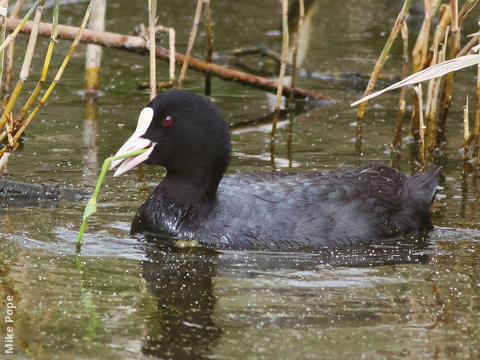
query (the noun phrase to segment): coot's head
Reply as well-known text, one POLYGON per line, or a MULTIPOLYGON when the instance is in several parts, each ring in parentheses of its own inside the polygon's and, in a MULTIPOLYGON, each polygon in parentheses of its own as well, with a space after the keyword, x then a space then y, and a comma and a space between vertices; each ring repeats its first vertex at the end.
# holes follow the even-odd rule
POLYGON ((207 99, 189 92, 178 90, 172 90, 154 98, 140 113, 136 130, 133 134, 119 150, 116 155, 124 154, 147 147, 147 151, 139 155, 116 161, 112 164, 112 168, 120 164, 114 175, 120 175, 142 162, 164 166, 167 170, 167 176, 171 178, 197 179, 209 182, 208 186, 215 188, 208 191, 216 191, 216 187, 227 167, 230 159, 230 133, 227 124, 213 103, 207 99))

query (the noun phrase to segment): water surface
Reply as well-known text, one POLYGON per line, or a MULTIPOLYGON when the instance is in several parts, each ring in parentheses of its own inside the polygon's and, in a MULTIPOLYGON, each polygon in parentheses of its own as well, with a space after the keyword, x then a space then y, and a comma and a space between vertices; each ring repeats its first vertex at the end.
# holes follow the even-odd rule
MULTIPOLYGON (((65 202, 0 210, 0 311, 5 312, 7 295, 14 297, 14 355, 3 355, 8 359, 203 359, 281 359, 357 359, 478 359, 480 355, 480 272, 479 179, 471 175, 462 183, 462 139, 461 116, 466 95, 474 96, 474 68, 458 74, 454 102, 449 116, 448 143, 439 196, 433 207, 435 230, 427 239, 406 239, 400 243, 313 254, 229 251, 220 253, 173 251, 129 237, 129 225, 134 213, 165 172, 160 168, 144 165, 141 173, 132 171, 118 178, 108 176, 99 200, 98 213, 90 220, 80 257, 75 254, 75 239, 85 204, 65 202)), ((85 46, 80 46, 52 97, 28 129, 24 148, 10 158, 8 179, 31 182, 58 182, 63 186, 92 189, 104 158, 115 152, 136 126, 137 114, 148 100, 148 93, 135 89, 138 82, 148 79, 148 58, 105 48, 100 97, 93 108, 86 108, 82 92, 85 46), (97 121, 86 119, 93 109, 97 121)), ((300 78, 300 86, 322 92, 337 100, 332 104, 301 103, 291 126, 287 120, 280 123, 275 150, 275 170, 303 172, 353 166, 356 161, 354 139, 356 110, 348 105, 362 95, 361 86, 312 78, 300 78)), ((311 20, 311 32, 302 67, 319 73, 355 72, 370 73, 398 11, 388 0, 332 2, 321 0, 311 20)), ((248 1, 212 1, 216 49, 221 52, 240 46, 266 45, 280 52, 280 7, 278 1, 248 1)), ((266 118, 273 109, 273 95, 214 78, 212 98, 231 125, 266 118)), ((362 162, 379 160, 388 163, 398 94, 386 94, 370 105, 365 126, 362 162)), ((268 124, 233 128, 233 156, 229 172, 272 171, 268 124)), ((176 28, 179 52, 186 47, 194 10, 193 1, 164 1, 159 6, 159 23, 176 28)), ((107 30, 125 33, 147 18, 143 2, 110 1, 107 11, 107 30)), ((74 25, 79 24, 86 2, 62 5, 60 22, 74 25)), ((399 74, 402 48, 396 43, 384 72, 399 74)), ((189 71, 185 89, 202 93, 203 75, 189 71)), ((242 60, 238 66, 269 67, 266 59, 251 57, 242 60)), ((58 66, 70 43, 59 42, 52 66, 58 66)), ((25 87, 30 90, 42 65, 41 51, 32 66, 32 81, 25 87)), ((201 28, 194 56, 204 57, 205 32, 201 28)), ((406 146, 399 167, 405 172, 411 169, 406 146)), ((159 76, 167 77, 167 65, 159 62, 159 76)), ((234 66, 233 62, 220 55, 216 61, 234 66)), ((412 16, 411 29, 418 27, 419 17, 412 16)), ((0 333, 3 339, 7 324, 0 321, 0 333)), ((45 38, 37 46, 47 48, 45 38)))

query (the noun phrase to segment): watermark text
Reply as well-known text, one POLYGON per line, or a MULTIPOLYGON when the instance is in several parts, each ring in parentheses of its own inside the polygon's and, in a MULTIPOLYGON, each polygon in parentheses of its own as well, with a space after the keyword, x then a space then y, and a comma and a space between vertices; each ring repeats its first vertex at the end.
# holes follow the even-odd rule
POLYGON ((6 328, 6 334, 4 338, 4 354, 14 354, 14 315, 16 308, 14 304, 14 297, 11 295, 7 295, 6 310, 4 321, 6 328))

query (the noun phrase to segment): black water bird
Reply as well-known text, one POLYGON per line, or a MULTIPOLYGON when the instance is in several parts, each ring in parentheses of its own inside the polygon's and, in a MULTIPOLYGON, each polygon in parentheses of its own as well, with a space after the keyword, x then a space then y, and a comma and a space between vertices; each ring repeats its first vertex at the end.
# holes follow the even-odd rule
POLYGON ((120 149, 117 154, 124 154, 137 149, 149 149, 142 154, 115 162, 112 167, 119 166, 115 175, 122 174, 141 162, 160 165, 167 169, 166 175, 141 207, 132 222, 131 232, 175 239, 194 240, 207 248, 258 249, 303 249, 336 248, 362 244, 374 244, 432 230, 430 208, 438 183, 439 169, 409 177, 398 171, 380 164, 374 164, 328 172, 302 173, 297 174, 256 172, 223 175, 229 165, 231 146, 229 127, 214 104, 205 98, 186 91, 174 90, 155 97, 141 112, 135 132, 120 149))

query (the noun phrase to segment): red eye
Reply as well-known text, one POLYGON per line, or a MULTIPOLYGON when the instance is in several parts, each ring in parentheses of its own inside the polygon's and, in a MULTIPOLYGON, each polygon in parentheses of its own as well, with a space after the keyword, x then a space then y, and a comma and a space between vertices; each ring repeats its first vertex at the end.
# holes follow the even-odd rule
POLYGON ((168 116, 164 118, 162 124, 165 127, 171 126, 173 122, 173 118, 170 116, 168 116))

